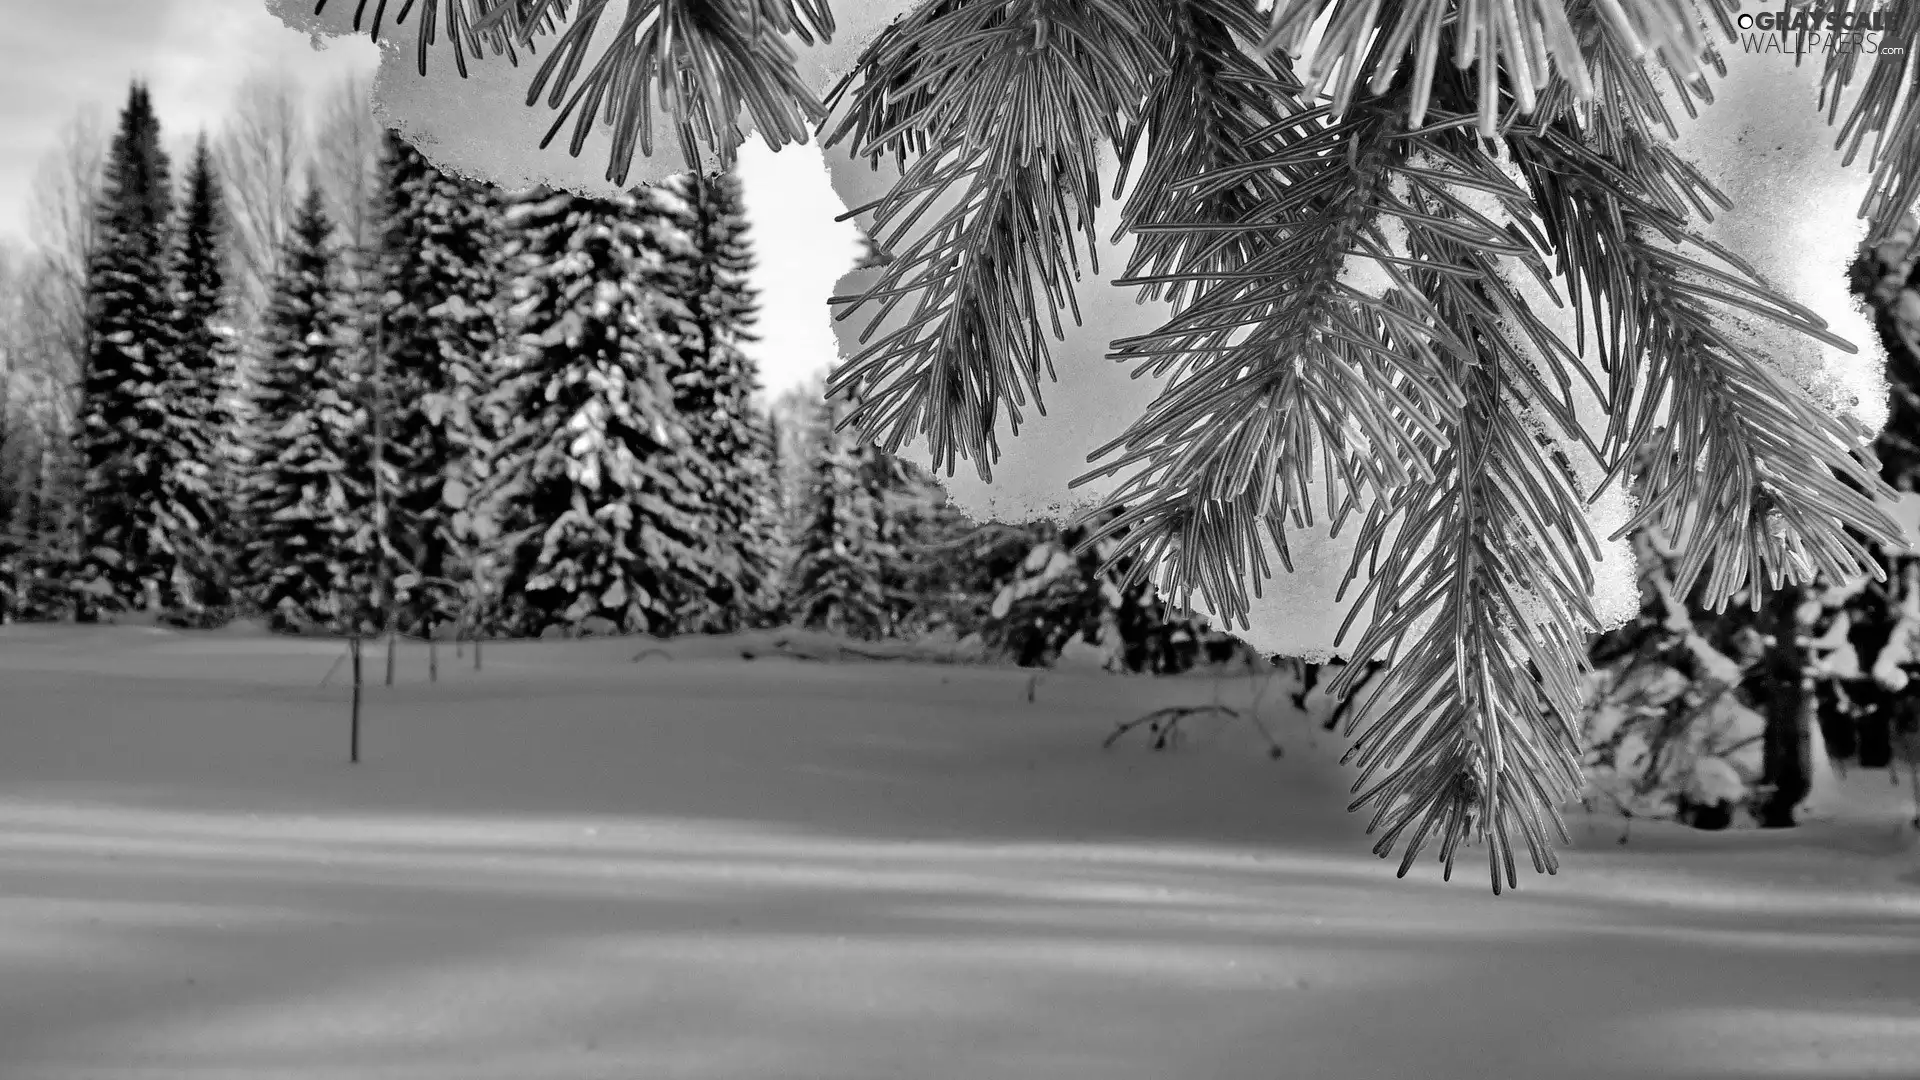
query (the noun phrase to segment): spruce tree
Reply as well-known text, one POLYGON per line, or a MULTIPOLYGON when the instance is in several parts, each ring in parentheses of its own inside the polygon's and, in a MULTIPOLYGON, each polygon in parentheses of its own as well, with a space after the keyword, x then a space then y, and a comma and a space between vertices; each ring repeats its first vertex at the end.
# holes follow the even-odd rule
POLYGON ((497 201, 488 186, 441 172, 415 149, 389 131, 383 160, 382 229, 377 267, 381 324, 372 339, 382 351, 382 400, 387 403, 383 444, 395 483, 387 513, 393 548, 404 561, 402 630, 424 633, 458 618, 467 600, 451 583, 466 583, 471 571, 471 538, 455 526, 488 456, 487 416, 481 405, 490 390, 500 334, 494 306, 501 239, 497 201))
POLYGON ((494 445, 485 512, 498 524, 497 626, 509 634, 585 633, 597 628, 668 635, 678 630, 687 597, 704 596, 714 583, 706 549, 703 471, 688 468, 692 447, 667 382, 671 341, 658 320, 661 299, 646 286, 659 272, 658 254, 650 252, 639 208, 631 197, 598 201, 538 190, 516 198, 507 211, 513 325, 518 339, 506 357, 497 393, 500 413, 511 420, 494 445))
POLYGON ((784 509, 781 525, 791 554, 791 544, 803 530, 813 484, 813 467, 827 412, 824 396, 824 373, 785 390, 774 399, 769 410, 775 429, 775 451, 781 483, 780 502, 784 509))
POLYGON ((778 403, 789 438, 807 449, 790 467, 801 481, 787 528, 792 552, 782 595, 789 614, 803 624, 865 638, 909 637, 970 622, 959 609, 973 606, 981 579, 975 567, 958 565, 954 559, 974 525, 950 505, 940 484, 917 465, 883 451, 856 431, 836 427, 848 415, 845 403, 813 400, 801 387, 778 403))
POLYGON ((186 508, 197 536, 192 576, 204 607, 227 605, 233 570, 230 555, 240 536, 232 527, 236 520, 229 510, 234 500, 233 433, 235 418, 228 402, 236 384, 235 344, 225 270, 225 223, 220 186, 204 134, 197 142, 187 176, 174 256, 174 280, 177 287, 175 349, 160 396, 167 406, 169 467, 166 483, 170 503, 186 508))
POLYGON ((787 580, 787 608, 800 625, 865 640, 884 638, 894 630, 900 600, 890 581, 901 557, 888 524, 880 453, 867 442, 827 422, 815 443, 804 523, 795 539, 796 555, 787 580))
POLYGON ((754 510, 757 534, 750 538, 751 549, 759 559, 758 595, 753 598, 750 614, 754 626, 784 625, 787 621, 783 577, 789 532, 787 525, 789 510, 785 502, 787 481, 783 473, 780 443, 783 436, 776 417, 771 412, 754 409, 752 415, 757 442, 754 448, 757 498, 754 510))
POLYGON ((1245 654, 1235 638, 1200 621, 1178 617, 1145 583, 1128 581, 1128 561, 1111 559, 1116 543, 1112 539, 1083 544, 1090 527, 1037 523, 1018 529, 980 529, 961 542, 984 577, 985 589, 974 588, 985 602, 973 618, 986 644, 1021 666, 1047 666, 1056 661, 1068 643, 1078 640, 1098 648, 1108 670, 1132 673, 1177 674, 1204 663, 1220 663, 1245 654))
POLYGON ((1700 587, 1690 596, 1675 585, 1682 554, 1659 527, 1648 527, 1634 536, 1641 604, 1637 617, 1594 639, 1589 656, 1595 670, 1586 680, 1584 728, 1585 801, 1630 817, 1670 817, 1697 827, 1717 829, 1763 816, 1765 757, 1761 746, 1770 720, 1754 710, 1770 705, 1759 680, 1769 650, 1750 609, 1737 605, 1716 613, 1699 603, 1700 587))
MULTIPOLYGON (((1902 640, 1913 628, 1903 611, 1910 603, 1908 575, 1917 558, 1914 552, 1874 545, 1874 556, 1887 573, 1885 583, 1868 580, 1825 582, 1822 616, 1813 629, 1819 636, 1812 664, 1821 730, 1831 756, 1871 768, 1886 767, 1894 760, 1894 745, 1903 728, 1910 735, 1920 728, 1907 686, 1916 672, 1914 643, 1902 640)), ((1920 491, 1920 356, 1920 225, 1909 215, 1883 243, 1865 246, 1854 268, 1853 290, 1873 311, 1877 331, 1888 353, 1887 372, 1891 391, 1889 424, 1874 443, 1883 479, 1898 492, 1920 491)))
POLYGON ((171 465, 168 387, 179 324, 170 277, 170 214, 169 161, 161 146, 159 124, 146 86, 136 82, 131 88, 106 162, 104 188, 96 210, 96 249, 88 264, 86 286, 89 338, 78 434, 83 472, 85 586, 110 608, 146 608, 183 600, 175 540, 194 524, 187 509, 174 503, 166 489, 171 465))
POLYGON ((950 504, 940 482, 916 464, 882 450, 861 438, 867 488, 878 498, 881 547, 890 555, 882 564, 882 583, 890 598, 892 633, 911 638, 948 623, 957 586, 955 568, 942 555, 942 548, 971 526, 967 518, 950 504))
POLYGON ((764 417, 764 439, 768 463, 767 471, 770 483, 770 499, 777 541, 776 550, 783 546, 789 533, 788 526, 793 509, 790 491, 792 480, 786 446, 788 437, 787 424, 777 402, 770 402, 764 417))
POLYGON ((302 201, 270 291, 261 331, 262 353, 251 400, 250 469, 240 490, 248 541, 242 557, 257 601, 278 629, 359 633, 371 628, 377 616, 370 609, 371 498, 366 409, 346 330, 353 314, 342 289, 322 194, 315 185, 302 201))
POLYGON ((683 418, 702 467, 708 468, 707 505, 715 586, 697 604, 692 623, 699 629, 723 632, 738 629, 769 603, 776 567, 776 523, 770 515, 772 474, 765 423, 752 402, 759 386, 757 368, 742 348, 751 338, 756 302, 748 283, 753 261, 737 177, 688 173, 639 194, 661 262, 662 321, 672 340, 674 408, 683 418))

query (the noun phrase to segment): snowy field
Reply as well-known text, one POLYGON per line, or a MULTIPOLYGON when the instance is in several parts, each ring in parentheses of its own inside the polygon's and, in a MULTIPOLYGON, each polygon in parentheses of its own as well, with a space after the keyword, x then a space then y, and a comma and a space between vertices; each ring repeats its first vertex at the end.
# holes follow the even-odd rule
POLYGON ((427 684, 424 647, 402 650, 399 686, 378 686, 383 652, 369 650, 363 764, 347 765, 347 694, 337 644, 255 637, 12 627, 0 636, 0 1073, 3 1080, 346 1079, 363 1080, 804 1080, 1336 1078, 1848 1078, 1920 1076, 1920 854, 1884 772, 1853 775, 1834 821, 1786 833, 1702 834, 1638 824, 1623 848, 1619 822, 1578 820, 1562 873, 1492 898, 1479 851, 1449 886, 1427 862, 1402 882, 1367 852, 1331 738, 1290 710, 1282 680, 1045 675, 1029 703, 1027 671, 738 659, 737 641, 674 642, 639 664, 634 641, 492 645, 481 673, 443 649, 440 682, 427 684), (1203 725, 1174 753, 1099 744, 1115 722, 1162 703, 1251 700, 1288 750, 1272 762, 1251 728, 1203 725))

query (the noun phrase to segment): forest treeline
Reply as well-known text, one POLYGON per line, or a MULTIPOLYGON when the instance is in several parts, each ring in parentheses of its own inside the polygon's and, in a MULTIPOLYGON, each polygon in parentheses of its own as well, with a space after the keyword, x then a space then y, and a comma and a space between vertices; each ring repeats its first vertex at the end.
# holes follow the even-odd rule
POLYGON ((934 479, 845 430, 816 382, 764 401, 753 361, 752 243, 735 178, 688 175, 607 200, 542 189, 511 192, 442 172, 343 94, 316 133, 296 123, 296 102, 257 86, 231 129, 189 145, 177 170, 147 88, 134 84, 103 146, 69 132, 52 239, 10 259, 0 601, 8 620, 114 620, 136 614, 187 627, 253 616, 286 633, 495 636, 718 632, 792 623, 863 638, 964 636, 1026 664, 1046 664, 1077 637, 1128 671, 1171 671, 1236 652, 1229 639, 1166 614, 1147 588, 1055 526, 978 526, 950 508, 934 479))

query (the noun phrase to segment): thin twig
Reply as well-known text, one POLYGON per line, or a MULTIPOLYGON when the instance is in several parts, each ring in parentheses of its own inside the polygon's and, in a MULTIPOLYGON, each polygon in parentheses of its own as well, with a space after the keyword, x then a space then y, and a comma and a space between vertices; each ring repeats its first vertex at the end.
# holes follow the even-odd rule
MULTIPOLYGON (((1205 705, 1166 707, 1118 724, 1115 729, 1102 743, 1103 748, 1111 748, 1121 737, 1143 726, 1154 736, 1150 745, 1153 750, 1167 750, 1176 736, 1180 722, 1190 717, 1217 714, 1232 719, 1245 718, 1240 711, 1218 703, 1210 703, 1205 705)), ((1269 756, 1276 759, 1283 756, 1284 750, 1269 737, 1269 756)), ((1256 723, 1256 727, 1265 735, 1266 729, 1256 723)))

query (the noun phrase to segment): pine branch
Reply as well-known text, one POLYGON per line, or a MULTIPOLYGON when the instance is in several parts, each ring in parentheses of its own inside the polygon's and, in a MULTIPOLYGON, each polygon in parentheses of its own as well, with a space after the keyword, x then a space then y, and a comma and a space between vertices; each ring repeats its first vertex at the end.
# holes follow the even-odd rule
POLYGON ((1148 281, 1141 289, 1142 299, 1164 299, 1183 307, 1191 282, 1151 280, 1187 264, 1229 271, 1251 258, 1253 238, 1244 232, 1152 227, 1236 223, 1272 196, 1270 178, 1259 170, 1244 170, 1236 183, 1214 187, 1202 198, 1191 193, 1196 177, 1248 164, 1278 151, 1283 137, 1300 137, 1312 131, 1311 119, 1288 124, 1288 116, 1302 112, 1297 83, 1283 57, 1262 62, 1247 51, 1263 30, 1252 0, 1180 0, 1164 6, 1164 36, 1169 45, 1169 75, 1157 83, 1118 148, 1119 175, 1128 176, 1143 143, 1147 149, 1113 240, 1132 232, 1137 242, 1124 276, 1148 281))
MULTIPOLYGON (((1346 756, 1362 770, 1355 791, 1385 772, 1351 807, 1377 806, 1369 831, 1385 827, 1374 850, 1385 857, 1408 827, 1416 825, 1398 871, 1404 876, 1435 829, 1448 874, 1463 839, 1486 839, 1494 892, 1517 885, 1510 829, 1521 833, 1536 871, 1552 872, 1557 863, 1542 823, 1551 820, 1567 843, 1557 808, 1579 790, 1578 720, 1586 634, 1599 625, 1588 598, 1598 546, 1588 531, 1570 470, 1543 455, 1528 411, 1570 427, 1539 372, 1559 355, 1546 349, 1494 254, 1437 231, 1411 234, 1410 253, 1427 261, 1472 271, 1461 275, 1415 269, 1445 325, 1458 328, 1473 352, 1438 346, 1466 400, 1441 439, 1427 446, 1436 471, 1391 493, 1368 514, 1350 576, 1367 560, 1378 566, 1354 607, 1373 599, 1375 617, 1330 693, 1344 697, 1367 659, 1409 654, 1391 668, 1368 713, 1376 718, 1346 756), (1389 530, 1396 531, 1393 554, 1378 550, 1389 530)), ((1414 205, 1431 213, 1442 210, 1434 193, 1422 193, 1414 205)))
MULTIPOLYGON (((1299 56, 1315 23, 1325 18, 1325 31, 1302 78, 1311 94, 1331 93, 1336 116, 1344 115, 1363 79, 1371 94, 1381 94, 1411 65, 1409 126, 1424 125, 1443 51, 1460 73, 1476 66, 1472 111, 1482 136, 1496 135, 1508 98, 1520 114, 1533 114, 1539 98, 1561 79, 1577 100, 1592 100, 1595 91, 1571 7, 1565 0, 1488 0, 1460 5, 1448 0, 1278 0, 1264 45, 1299 56)), ((1701 62, 1712 50, 1705 19, 1710 15, 1731 40, 1733 0, 1596 0, 1601 32, 1629 56, 1655 58, 1678 78, 1693 81, 1703 78, 1701 62)))
POLYGON ((1685 231, 1682 220, 1652 201, 1647 187, 1622 184, 1613 163, 1582 143, 1569 125, 1557 123, 1544 129, 1511 132, 1507 143, 1527 177, 1570 286, 1581 327, 1591 326, 1610 378, 1611 424, 1603 453, 1616 474, 1641 453, 1651 462, 1642 508, 1620 534, 1656 523, 1685 552, 1675 582, 1684 594, 1705 574, 1707 600, 1717 608, 1736 592, 1789 582, 1806 582, 1818 571, 1838 579, 1875 571, 1876 562, 1844 526, 1856 524, 1875 542, 1890 542, 1899 529, 1872 498, 1885 492, 1863 431, 1819 408, 1734 335, 1735 320, 1759 317, 1843 346, 1805 309, 1760 282, 1735 256, 1685 231))
MULTIPOLYGON (((1128 451, 1107 469, 1143 466, 1112 499, 1133 506, 1089 539, 1123 533, 1112 551, 1162 575, 1162 590, 1190 609, 1195 591, 1224 619, 1244 622, 1246 579, 1265 577, 1262 529, 1286 562, 1285 520, 1311 524, 1307 480, 1321 472, 1334 524, 1369 505, 1349 579, 1371 561, 1372 577, 1353 609, 1374 601, 1375 623, 1354 649, 1358 661, 1407 651, 1376 700, 1380 719, 1352 749, 1366 781, 1389 771, 1354 807, 1377 801, 1382 855, 1415 823, 1402 874, 1437 828, 1448 871, 1462 839, 1487 837, 1495 891, 1515 880, 1510 830, 1521 832, 1537 870, 1555 864, 1542 824, 1579 786, 1575 731, 1585 632, 1595 626, 1586 553, 1598 557, 1567 468, 1541 452, 1540 427, 1575 428, 1564 370, 1574 359, 1504 280, 1502 259, 1545 273, 1525 226, 1526 196, 1452 115, 1415 134, 1396 128, 1398 100, 1358 107, 1264 158, 1202 179, 1201 193, 1257 170, 1274 178, 1268 199, 1234 224, 1198 223, 1249 237, 1247 261, 1224 271, 1196 256, 1167 279, 1193 283, 1198 297, 1157 332, 1115 345, 1121 358, 1148 360, 1172 375, 1168 390, 1114 448, 1128 451), (1377 273, 1377 297, 1347 280, 1357 264, 1377 273)), ((1369 665, 1351 665, 1346 684, 1369 665)))
POLYGON ((1162 591, 1189 609, 1195 592, 1227 623, 1245 622, 1247 577, 1264 578, 1263 533, 1290 572, 1286 525, 1313 526, 1308 485, 1320 480, 1335 530, 1351 512, 1420 476, 1432 478, 1430 453, 1420 437, 1436 438, 1463 400, 1435 350, 1471 351, 1413 280, 1422 269, 1446 278, 1466 272, 1409 256, 1406 238, 1431 232, 1479 249, 1522 255, 1530 251, 1500 226, 1466 207, 1453 187, 1523 195, 1491 162, 1455 155, 1410 159, 1411 141, 1395 134, 1392 103, 1365 108, 1246 168, 1276 175, 1274 198, 1233 226, 1256 254, 1232 272, 1214 270, 1209 259, 1165 279, 1191 282, 1201 291, 1193 303, 1152 334, 1115 343, 1120 358, 1149 361, 1170 383, 1138 423, 1094 458, 1124 451, 1093 474, 1137 469, 1110 499, 1130 509, 1090 534, 1093 540, 1128 530, 1114 557, 1134 556, 1134 577, 1159 569, 1162 591), (1369 264, 1391 284, 1377 297, 1348 283, 1352 263, 1369 264))
MULTIPOLYGON (((744 115, 772 148, 806 141, 826 111, 795 69, 797 54, 785 38, 791 34, 807 44, 830 38, 835 23, 825 0, 628 0, 613 38, 594 57, 592 43, 612 0, 545 0, 446 0, 446 18, 461 78, 467 77, 466 52, 480 58, 483 43, 516 65, 515 43, 532 53, 539 38, 554 37, 551 51, 529 82, 527 106, 534 107, 544 91, 559 114, 540 145, 544 150, 573 116, 569 153, 578 156, 598 117, 612 136, 606 180, 624 187, 636 152, 650 158, 662 138, 674 138, 689 168, 729 170, 745 136, 740 121, 744 115), (670 118, 671 131, 655 130, 657 111, 670 118)), ((418 69, 425 76, 428 51, 436 39, 435 3, 424 0, 417 35, 418 69)), ((370 0, 375 6, 368 33, 377 41, 388 0, 370 0)), ((352 27, 360 31, 369 0, 358 0, 352 27)), ((394 23, 405 21, 416 0, 403 0, 394 23)), ((330 0, 315 0, 316 15, 330 0)))
MULTIPOLYGON (((1567 10, 1587 61, 1591 96, 1582 101, 1567 80, 1556 81, 1542 93, 1531 126, 1545 126, 1559 119, 1569 119, 1599 157, 1612 166, 1608 179, 1638 192, 1679 219, 1685 219, 1690 208, 1710 217, 1711 205, 1730 209, 1731 203, 1695 168, 1678 157, 1667 140, 1679 137, 1676 119, 1656 82, 1660 73, 1611 33, 1597 0, 1568 0, 1567 10)), ((1700 105, 1713 101, 1710 83, 1689 83, 1668 72, 1671 95, 1690 118, 1698 118, 1700 105)), ((1464 86, 1464 74, 1442 73, 1462 88, 1451 91, 1456 100, 1469 101, 1474 90, 1464 86)), ((1716 55, 1708 56, 1717 74, 1724 74, 1724 66, 1716 55)))
MULTIPOLYGON (((513 41, 528 45, 538 36, 551 32, 553 26, 566 20, 569 0, 469 0, 482 9, 474 25, 482 32, 501 30, 513 41)), ((792 34, 808 45, 830 39, 836 25, 827 0, 747 0, 750 6, 747 16, 752 28, 768 27, 778 34, 792 34)))
POLYGON ((1852 165, 1869 134, 1875 138, 1868 165, 1875 173, 1860 213, 1872 223, 1868 243, 1877 244, 1890 237, 1904 214, 1920 203, 1920 93, 1914 89, 1920 80, 1920 6, 1876 0, 1837 0, 1822 10, 1842 17, 1876 13, 1886 22, 1864 80, 1859 78, 1860 48, 1827 51, 1822 100, 1830 124, 1837 120, 1843 94, 1850 89, 1858 94, 1835 143, 1845 151, 1844 163, 1852 165))
POLYGON ((1099 142, 1118 138, 1166 67, 1149 18, 1130 0, 949 0, 924 6, 883 32, 828 100, 836 108, 846 99, 846 116, 825 143, 850 142, 855 157, 893 157, 904 173, 885 197, 850 213, 873 212, 875 241, 892 256, 874 285, 860 295, 836 297, 840 319, 877 305, 861 341, 868 342, 892 312, 911 302, 906 319, 837 369, 828 393, 859 398, 844 422, 859 425, 890 452, 924 434, 936 465, 953 474, 957 458, 972 459, 982 479, 990 479, 1003 412, 1016 435, 1029 393, 1041 413, 1040 374, 1053 372, 1040 309, 1058 339, 1063 308, 1079 321, 1074 295, 1083 240, 1090 269, 1098 273, 1099 142))
MULTIPOLYGON (((551 33, 557 21, 565 19, 568 0, 445 0, 444 16, 447 39, 452 45, 457 69, 463 79, 468 76, 467 56, 479 59, 487 52, 504 56, 517 67, 516 43, 532 54, 536 35, 551 33)), ((425 77, 429 52, 439 39, 441 18, 438 0, 400 0, 392 22, 396 27, 407 20, 418 2, 421 16, 416 25, 416 63, 419 74, 425 77)), ((355 3, 352 27, 357 33, 365 26, 371 39, 378 43, 390 0, 340 0, 355 3), (373 9, 370 21, 367 17, 370 3, 373 9)), ((314 0, 314 15, 322 14, 331 0, 314 0)))

